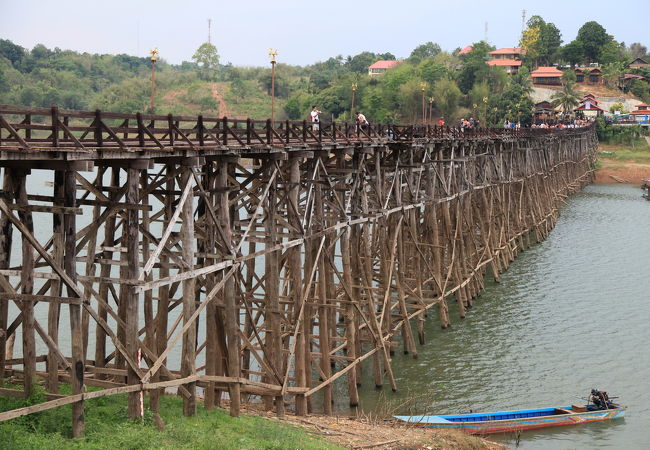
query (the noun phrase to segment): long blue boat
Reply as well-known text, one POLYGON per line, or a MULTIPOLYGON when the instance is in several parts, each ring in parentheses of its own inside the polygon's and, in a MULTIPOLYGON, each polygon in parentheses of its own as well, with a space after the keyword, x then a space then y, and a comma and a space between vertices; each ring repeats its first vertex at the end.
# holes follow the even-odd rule
POLYGON ((450 415, 394 416, 399 420, 424 427, 446 429, 458 429, 471 434, 489 434, 581 424, 615 419, 624 417, 626 408, 611 401, 605 391, 592 390, 588 404, 535 409, 482 413, 450 415))

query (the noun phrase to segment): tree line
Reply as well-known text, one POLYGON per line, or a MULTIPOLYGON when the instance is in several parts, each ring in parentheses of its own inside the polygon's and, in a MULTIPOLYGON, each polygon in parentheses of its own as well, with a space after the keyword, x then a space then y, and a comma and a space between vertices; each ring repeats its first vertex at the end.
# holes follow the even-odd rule
MULTIPOLYGON (((442 116, 448 124, 454 124, 462 117, 472 117, 482 125, 502 123, 506 119, 525 123, 530 120, 533 107, 530 71, 541 65, 572 66, 599 62, 609 84, 620 86, 620 79, 630 61, 637 57, 648 57, 647 48, 639 43, 628 45, 617 41, 597 22, 587 22, 578 31, 576 39, 564 45, 559 29, 539 16, 533 16, 527 23, 519 44, 526 50, 519 74, 510 77, 501 67, 487 66, 488 55, 495 47, 483 41, 474 43, 470 52, 460 55, 460 48, 450 52, 442 50, 437 43, 428 42, 418 46, 392 69, 378 76, 368 76, 368 67, 377 60, 397 60, 394 54, 365 51, 353 56, 334 56, 307 66, 294 66, 279 62, 276 67, 275 92, 279 107, 275 118, 295 120, 307 119, 311 106, 316 104, 323 113, 323 120, 352 120, 352 96, 355 95, 355 109, 361 110, 370 121, 385 123, 430 121, 442 116)), ((151 64, 149 58, 126 55, 103 55, 48 48, 40 44, 29 50, 6 40, 0 40, 0 93, 3 103, 48 107, 52 104, 71 109, 97 109, 125 112, 147 111, 149 103, 151 64)), ((271 70, 267 67, 240 67, 221 63, 217 49, 212 43, 203 43, 190 60, 174 65, 159 59, 156 65, 156 112, 169 112, 164 108, 191 108, 179 112, 223 114, 213 92, 216 85, 235 115, 260 119, 268 117, 270 112, 271 70)), ((650 103, 650 89, 647 81, 635 80, 623 86, 650 103)), ((565 85, 575 82, 567 75, 565 85)), ((648 71, 640 70, 639 74, 650 77, 648 71)))

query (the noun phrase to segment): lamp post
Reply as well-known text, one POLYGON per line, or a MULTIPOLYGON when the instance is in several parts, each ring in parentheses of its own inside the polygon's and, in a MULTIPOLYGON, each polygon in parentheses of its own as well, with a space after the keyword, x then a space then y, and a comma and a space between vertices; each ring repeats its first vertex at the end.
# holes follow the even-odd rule
POLYGON ((150 113, 153 114, 154 112, 154 108, 155 86, 155 68, 158 55, 159 51, 158 48, 153 48, 155 49, 150 50, 149 53, 152 65, 151 85, 150 102, 150 113))
POLYGON ((423 126, 426 122, 426 120, 425 113, 426 115, 425 100, 425 90, 427 85, 425 82, 421 82, 420 85, 421 90, 422 94, 422 120, 423 126))
POLYGON ((269 56, 271 56, 272 73, 271 88, 272 102, 271 121, 273 124, 274 120, 275 98, 275 73, 276 57, 278 53, 277 50, 269 49, 269 56))
POLYGON ((429 123, 431 123, 432 111, 432 105, 434 101, 434 97, 428 97, 429 106, 428 119, 429 123))
POLYGON ((352 94, 351 109, 351 113, 350 118, 354 117, 355 99, 355 95, 358 85, 357 83, 353 83, 351 84, 352 94))

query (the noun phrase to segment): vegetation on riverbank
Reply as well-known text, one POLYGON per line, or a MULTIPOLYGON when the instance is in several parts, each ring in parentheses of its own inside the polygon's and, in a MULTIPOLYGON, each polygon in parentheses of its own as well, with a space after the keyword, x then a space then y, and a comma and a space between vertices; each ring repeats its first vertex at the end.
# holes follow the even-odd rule
MULTIPOLYGON (((243 415, 238 418, 231 418, 226 411, 219 409, 208 411, 199 406, 196 416, 187 418, 182 415, 182 399, 174 396, 161 396, 160 415, 165 427, 163 431, 157 429, 152 412, 146 410, 143 420, 135 421, 127 419, 127 395, 109 396, 86 401, 86 437, 71 440, 71 405, 64 406, 0 423, 0 447, 4 449, 73 449, 77 448, 92 449, 149 449, 209 448, 220 449, 281 449, 290 448, 313 449, 336 449, 341 448, 318 437, 311 436, 301 428, 253 415, 243 415)), ((8 410, 45 401, 41 390, 29 399, 0 397, 0 411, 8 410)), ((63 392, 70 386, 63 386, 63 392)))

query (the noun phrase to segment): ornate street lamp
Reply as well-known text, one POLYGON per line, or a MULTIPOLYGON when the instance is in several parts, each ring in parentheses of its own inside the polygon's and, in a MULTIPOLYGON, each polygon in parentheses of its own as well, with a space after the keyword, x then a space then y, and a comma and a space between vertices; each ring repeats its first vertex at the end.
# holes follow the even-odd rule
POLYGON ((155 69, 156 63, 158 56, 159 51, 157 47, 149 51, 149 53, 152 65, 151 85, 150 102, 150 113, 153 114, 154 112, 154 108, 155 86, 155 69))
POLYGON ((275 73, 276 57, 278 53, 277 50, 269 49, 269 56, 271 56, 272 73, 271 88, 272 102, 271 121, 273 124, 274 120, 275 100, 275 73))
POLYGON ((431 123, 432 113, 432 105, 434 101, 434 97, 428 97, 429 106, 428 119, 429 123, 431 123))

